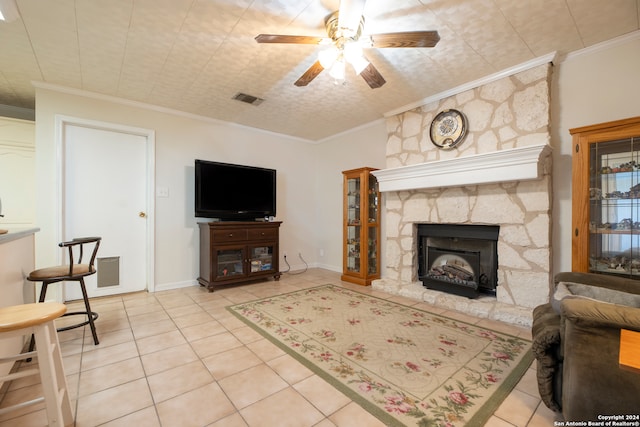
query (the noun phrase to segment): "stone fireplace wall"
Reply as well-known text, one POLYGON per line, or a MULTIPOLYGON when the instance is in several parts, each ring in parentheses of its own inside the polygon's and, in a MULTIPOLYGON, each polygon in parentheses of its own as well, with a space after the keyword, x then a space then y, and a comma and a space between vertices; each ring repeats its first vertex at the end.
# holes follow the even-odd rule
MULTIPOLYGON (((417 281, 416 223, 490 224, 500 226, 498 246, 498 287, 496 297, 498 303, 530 309, 548 300, 551 266, 550 230, 551 224, 551 156, 545 156, 541 179, 488 184, 384 192, 386 237, 386 256, 381 284, 397 288, 414 284, 412 293, 418 292, 417 281)), ((491 152, 511 148, 549 143, 549 93, 552 64, 545 64, 387 119, 388 137, 386 167, 392 168, 491 152), (462 144, 450 151, 442 151, 432 144, 429 137, 429 128, 432 120, 438 112, 451 108, 459 109, 468 117, 469 132, 462 144)))

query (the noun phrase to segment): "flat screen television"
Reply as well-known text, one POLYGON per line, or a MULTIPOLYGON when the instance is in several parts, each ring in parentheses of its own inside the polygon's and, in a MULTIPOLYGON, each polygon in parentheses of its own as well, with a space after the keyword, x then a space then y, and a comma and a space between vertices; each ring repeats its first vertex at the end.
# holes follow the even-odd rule
POLYGON ((258 167, 216 162, 195 159, 195 217, 242 221, 260 219, 276 215, 276 170, 258 167))

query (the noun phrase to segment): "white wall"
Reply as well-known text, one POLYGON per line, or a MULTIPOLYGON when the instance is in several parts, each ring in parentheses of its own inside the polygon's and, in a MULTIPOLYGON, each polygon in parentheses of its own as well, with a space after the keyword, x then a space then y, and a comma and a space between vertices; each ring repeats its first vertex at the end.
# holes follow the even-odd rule
MULTIPOLYGON (((314 156, 317 160, 316 180, 317 196, 315 205, 317 221, 315 236, 316 254, 318 262, 318 266, 335 271, 342 271, 342 250, 343 192, 342 194, 343 178, 341 171, 363 167, 384 168, 386 160, 386 150, 387 132, 385 120, 381 119, 370 124, 336 136, 328 140, 314 146, 314 156)), ((383 246, 380 259, 385 260, 383 246)), ((384 217, 381 232, 384 236, 384 217)))
POLYGON ((174 115, 148 109, 41 88, 36 88, 36 107, 37 225, 42 229, 37 237, 36 266, 55 265, 58 251, 57 244, 61 239, 58 233, 56 166, 59 157, 55 151, 55 115, 62 115, 154 130, 156 141, 156 186, 169 188, 169 198, 156 198, 155 216, 156 222, 155 284, 160 289, 195 283, 198 274, 198 229, 193 210, 193 161, 197 158, 273 168, 278 171, 278 187, 277 220, 283 221, 280 232, 281 250, 304 253, 310 263, 315 263, 314 251, 316 200, 314 192, 316 164, 310 144, 303 141, 239 126, 191 117, 174 115))
POLYGON ((640 32, 636 32, 629 36, 596 48, 587 49, 569 56, 555 67, 551 97, 553 161, 553 189, 554 193, 552 241, 554 273, 571 270, 571 164, 573 143, 568 129, 632 117, 640 116, 640 32))

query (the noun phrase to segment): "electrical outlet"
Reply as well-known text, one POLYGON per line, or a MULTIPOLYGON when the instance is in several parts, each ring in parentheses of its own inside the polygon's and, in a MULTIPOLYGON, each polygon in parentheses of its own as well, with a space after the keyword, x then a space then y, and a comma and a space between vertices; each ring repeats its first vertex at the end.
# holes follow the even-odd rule
POLYGON ((287 256, 287 255, 286 251, 283 251, 283 257, 286 258, 287 256))

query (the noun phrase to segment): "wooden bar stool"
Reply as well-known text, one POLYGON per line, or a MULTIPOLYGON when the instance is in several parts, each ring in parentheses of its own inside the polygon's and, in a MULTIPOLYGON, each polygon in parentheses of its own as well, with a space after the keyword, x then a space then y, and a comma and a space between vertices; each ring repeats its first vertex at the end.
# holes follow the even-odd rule
MULTIPOLYGON (((80 315, 86 315, 87 320, 73 325, 57 328, 58 332, 64 331, 84 326, 89 323, 95 345, 99 344, 94 321, 98 318, 98 313, 92 311, 90 305, 85 286, 84 277, 91 275, 96 273, 95 261, 101 238, 99 237, 87 237, 83 238, 76 238, 69 241, 60 243, 59 246, 68 249, 68 265, 63 265, 38 269, 31 272, 26 280, 37 282, 42 282, 42 286, 39 298, 39 302, 44 302, 48 285, 53 283, 65 281, 75 281, 79 283, 84 298, 85 311, 78 311, 65 313, 64 316, 80 315), (93 250, 88 263, 83 264, 84 246, 93 244, 93 250), (77 252, 78 257, 74 257, 74 251, 77 252)), ((29 351, 33 350, 34 342, 32 339, 29 349, 29 351)))
POLYGON ((66 312, 66 306, 59 303, 34 303, 0 308, 0 338, 33 335, 37 344, 37 350, 6 357, 0 358, 0 362, 8 362, 20 360, 37 356, 38 367, 12 373, 0 377, 0 382, 9 381, 28 376, 39 374, 43 390, 42 397, 0 409, 0 415, 28 406, 44 402, 49 426, 67 426, 73 424, 73 419, 66 380, 59 343, 54 321, 66 312))

